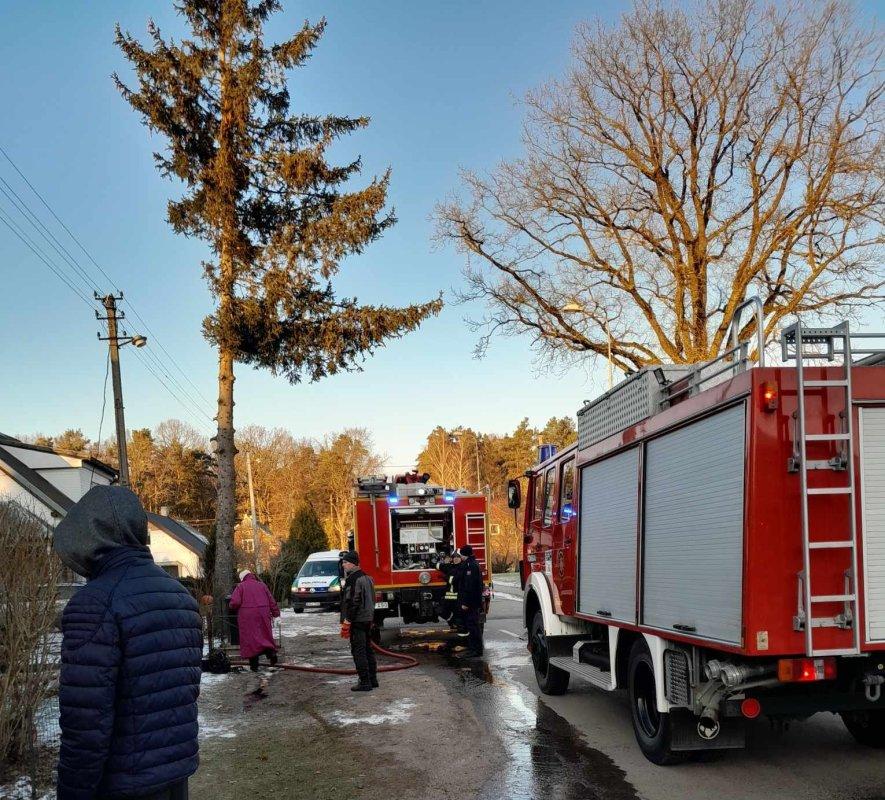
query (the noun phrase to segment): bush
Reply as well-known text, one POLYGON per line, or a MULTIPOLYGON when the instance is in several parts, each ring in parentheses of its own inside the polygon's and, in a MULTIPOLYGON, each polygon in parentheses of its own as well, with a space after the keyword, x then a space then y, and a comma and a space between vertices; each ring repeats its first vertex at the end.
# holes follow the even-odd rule
POLYGON ((36 736, 35 715, 50 691, 57 667, 52 651, 51 632, 55 621, 60 563, 51 550, 51 529, 43 521, 12 501, 0 500, 0 633, 0 760, 24 765, 32 770, 35 766, 36 736))

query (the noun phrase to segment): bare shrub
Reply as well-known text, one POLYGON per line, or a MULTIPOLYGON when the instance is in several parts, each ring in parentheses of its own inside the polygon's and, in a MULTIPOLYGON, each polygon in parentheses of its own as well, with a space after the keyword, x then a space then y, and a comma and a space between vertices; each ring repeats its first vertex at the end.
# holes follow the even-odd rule
POLYGON ((37 734, 35 720, 38 710, 51 691, 57 671, 51 634, 56 617, 60 564, 51 550, 51 529, 43 521, 12 501, 0 500, 0 759, 3 765, 20 764, 33 773, 36 766, 37 734))

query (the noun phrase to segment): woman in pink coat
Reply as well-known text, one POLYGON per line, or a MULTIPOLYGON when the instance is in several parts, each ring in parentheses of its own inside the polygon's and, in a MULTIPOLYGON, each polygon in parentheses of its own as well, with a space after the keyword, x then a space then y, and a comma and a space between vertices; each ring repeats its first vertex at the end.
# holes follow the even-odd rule
POLYGON ((280 616, 280 610, 266 585, 248 570, 244 570, 239 574, 240 582, 233 591, 229 604, 230 609, 237 612, 241 656, 248 659, 251 671, 257 671, 260 654, 266 654, 272 666, 277 662, 276 646, 272 629, 272 618, 280 616))

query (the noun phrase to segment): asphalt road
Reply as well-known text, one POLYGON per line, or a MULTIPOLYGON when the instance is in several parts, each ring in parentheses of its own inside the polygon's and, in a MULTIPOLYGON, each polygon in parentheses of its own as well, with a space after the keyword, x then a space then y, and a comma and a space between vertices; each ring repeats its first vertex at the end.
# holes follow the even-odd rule
MULTIPOLYGON (((605 693, 574 677, 567 694, 557 697, 540 696, 525 646, 518 587, 498 586, 514 598, 497 595, 486 628, 487 664, 496 681, 508 684, 526 699, 525 708, 536 716, 538 730, 556 738, 564 726, 580 734, 574 744, 590 764, 582 781, 593 780, 588 793, 553 793, 556 798, 626 797, 628 787, 645 800, 663 800, 771 798, 845 800, 885 800, 885 753, 857 745, 834 714, 819 714, 806 721, 794 723, 786 733, 774 730, 765 718, 754 721, 748 731, 747 750, 722 752, 702 761, 671 767, 657 767, 645 760, 635 743, 626 698, 622 692, 605 693), (606 773, 593 778, 594 764, 606 773), (605 794, 606 783, 612 787, 613 793, 605 794)), ((521 769, 541 769, 544 761, 535 758, 521 769)), ((570 771, 568 762, 562 767, 567 778, 570 771)))

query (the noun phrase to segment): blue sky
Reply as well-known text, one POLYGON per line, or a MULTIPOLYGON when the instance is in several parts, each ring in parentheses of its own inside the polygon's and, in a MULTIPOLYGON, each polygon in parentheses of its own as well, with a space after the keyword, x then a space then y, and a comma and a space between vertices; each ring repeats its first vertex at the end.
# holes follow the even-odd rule
MULTIPOLYGON (((458 186, 459 167, 484 169, 519 152, 522 93, 565 70, 575 23, 599 15, 609 20, 627 5, 620 2, 521 2, 498 0, 419 3, 396 0, 287 2, 268 30, 269 38, 283 38, 308 18, 328 17, 328 31, 308 66, 294 74, 292 92, 297 111, 371 115, 371 128, 349 138, 340 155, 362 154, 367 176, 393 167, 391 199, 400 222, 361 257, 346 262, 339 289, 369 302, 404 304, 446 293, 447 309, 414 334, 379 351, 361 372, 297 386, 241 365, 236 386, 236 423, 286 427, 296 435, 318 437, 353 424, 368 427, 392 464, 411 463, 430 429, 438 424, 504 432, 525 416, 540 424, 552 415, 572 414, 604 381, 605 369, 538 376, 525 339, 497 339, 485 360, 472 359, 476 337, 462 320, 483 310, 453 304, 451 290, 461 283, 462 257, 432 244, 433 205, 458 186)), ((150 135, 114 89, 110 73, 128 69, 113 43, 114 22, 142 36, 150 14, 168 34, 182 31, 169 1, 90 0, 89 4, 0 0, 0 108, 0 143, 119 286, 207 400, 197 399, 205 416, 190 414, 142 367, 141 354, 123 350, 127 427, 147 427, 174 416, 211 430, 216 356, 200 335, 200 321, 212 306, 199 268, 205 246, 173 234, 165 222, 165 203, 174 187, 157 175, 150 153, 163 143, 150 135)), ((98 431, 106 353, 92 312, 0 225, 0 273, 4 294, 0 316, 0 432, 54 432, 77 426, 94 439, 98 431)), ((11 182, 15 174, 0 156, 0 175, 11 182)), ((102 435, 114 430, 110 403, 102 435)), ((167 357, 152 343, 153 350, 166 365, 167 357)))

